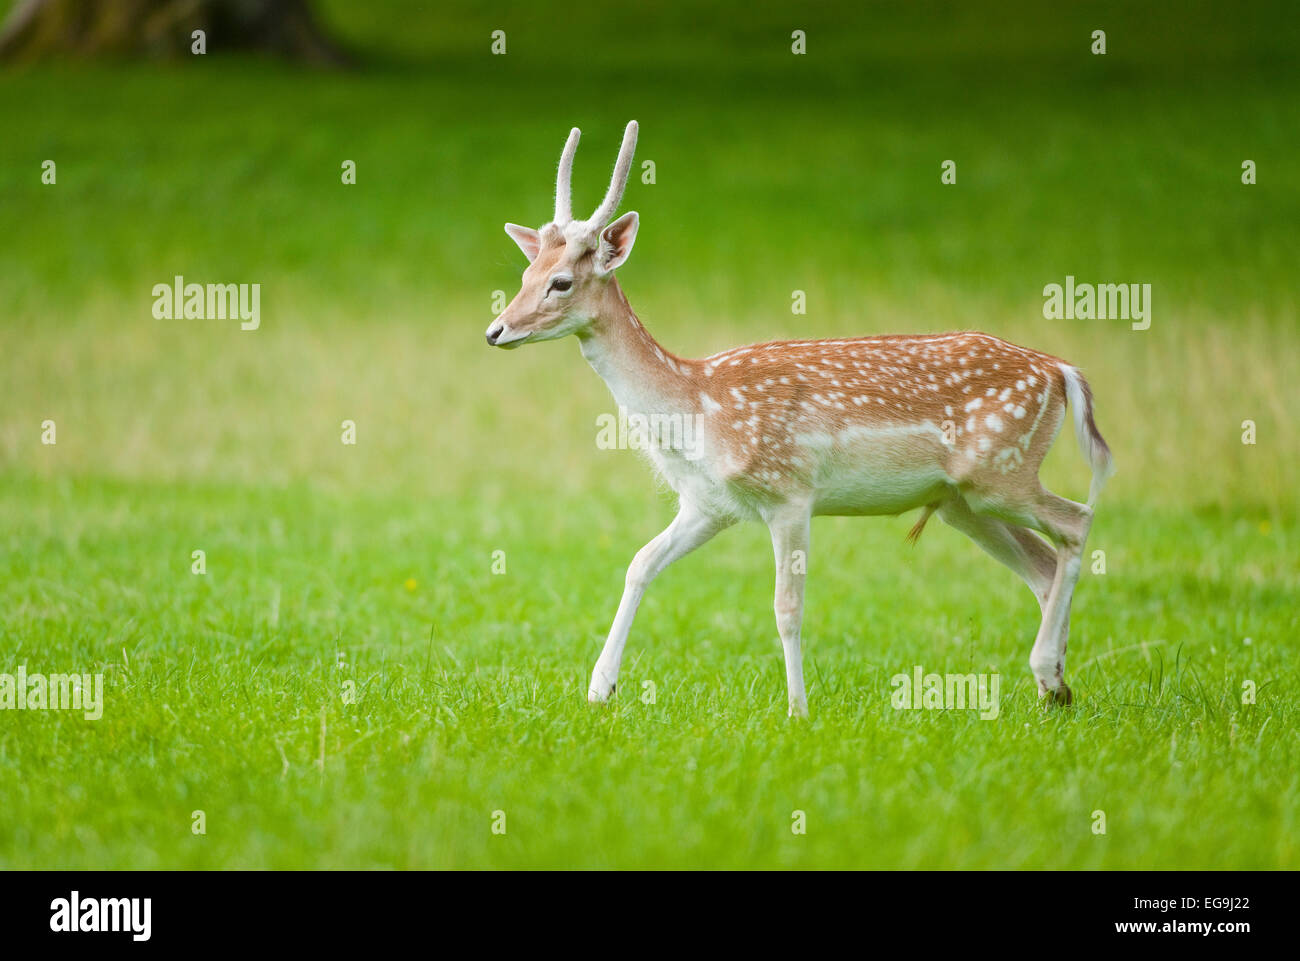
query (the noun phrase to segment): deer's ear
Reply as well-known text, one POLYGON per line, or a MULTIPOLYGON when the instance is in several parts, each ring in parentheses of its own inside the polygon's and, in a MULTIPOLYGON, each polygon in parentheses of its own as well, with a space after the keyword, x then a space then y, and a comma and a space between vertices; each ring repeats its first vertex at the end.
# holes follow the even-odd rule
POLYGON ((504 228, 507 234, 515 241, 530 263, 534 261, 540 249, 540 237, 537 230, 510 223, 505 223, 504 228))
POLYGON ((596 271, 601 274, 609 273, 624 263, 632 250, 639 223, 639 217, 635 211, 631 211, 611 223, 601 232, 599 245, 596 255, 596 271))

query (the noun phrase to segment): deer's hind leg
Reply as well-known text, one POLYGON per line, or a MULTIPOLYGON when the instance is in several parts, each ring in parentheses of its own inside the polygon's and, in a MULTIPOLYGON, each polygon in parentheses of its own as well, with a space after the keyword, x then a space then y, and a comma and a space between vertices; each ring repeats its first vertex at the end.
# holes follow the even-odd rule
POLYGON ((1056 563, 1041 623, 1030 656, 1030 665, 1038 685, 1040 697, 1053 703, 1070 704, 1073 694, 1062 679, 1072 596, 1081 570, 1084 547, 1093 516, 1090 508, 1047 491, 1034 478, 1032 488, 1013 495, 1007 490, 972 490, 965 497, 973 512, 1040 531, 1055 544, 1056 563))
POLYGON ((1044 613, 1049 599, 1057 565, 1056 552, 1046 541, 1028 529, 991 516, 977 514, 958 496, 941 504, 937 513, 945 523, 965 534, 987 553, 1017 574, 1030 588, 1044 613))
POLYGON ((1043 621, 1030 656, 1030 665, 1039 686, 1040 696, 1058 703, 1070 704, 1073 695, 1063 679, 1064 658, 1068 642, 1069 619, 1073 593, 1081 571, 1083 554, 1093 515, 1092 510, 1085 505, 1066 499, 1041 488, 1032 510, 1038 527, 1058 545, 1058 561, 1049 601, 1044 610, 1043 621))

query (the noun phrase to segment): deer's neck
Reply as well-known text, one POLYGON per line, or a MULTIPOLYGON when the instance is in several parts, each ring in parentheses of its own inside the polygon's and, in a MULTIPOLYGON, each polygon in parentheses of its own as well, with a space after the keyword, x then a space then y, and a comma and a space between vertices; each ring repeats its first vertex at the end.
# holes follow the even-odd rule
POLYGON ((694 409, 690 362, 677 357, 661 347, 639 321, 615 280, 610 280, 598 312, 591 325, 579 336, 581 350, 585 358, 606 383, 618 404, 635 413, 685 413, 694 409))

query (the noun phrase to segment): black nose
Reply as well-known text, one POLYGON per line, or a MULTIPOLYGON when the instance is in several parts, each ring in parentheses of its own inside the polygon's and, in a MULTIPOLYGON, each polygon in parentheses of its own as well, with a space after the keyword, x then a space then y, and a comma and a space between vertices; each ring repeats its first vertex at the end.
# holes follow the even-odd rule
POLYGON ((504 325, 493 325, 486 333, 486 337, 487 343, 491 346, 495 346, 504 328, 504 325))

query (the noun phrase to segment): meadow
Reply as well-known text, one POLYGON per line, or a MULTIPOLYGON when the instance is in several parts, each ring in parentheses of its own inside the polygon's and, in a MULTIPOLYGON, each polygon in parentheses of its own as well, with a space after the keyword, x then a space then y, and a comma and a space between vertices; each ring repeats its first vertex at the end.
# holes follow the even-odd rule
MULTIPOLYGON (((326 19, 365 55, 361 68, 332 73, 219 54, 173 64, 49 63, 0 70, 0 670, 103 673, 104 715, 0 710, 0 868, 1300 868, 1300 748, 1296 736, 1300 333, 1297 24, 1284 5, 1161 10, 1090 4, 993 16, 976 5, 870 4, 808 13, 640 4, 561 24, 544 5, 331 4, 326 19), (641 605, 615 701, 595 709, 583 697, 633 553, 672 518, 673 499, 636 452, 599 450, 596 423, 614 404, 571 340, 504 353, 482 343, 497 290, 513 296, 525 261, 500 226, 548 219, 557 157, 570 125, 582 126, 574 205, 598 203, 626 120, 636 118, 655 182, 633 179, 621 209, 641 212, 641 232, 619 280, 640 317, 665 347, 691 357, 766 339, 977 328, 1069 359, 1086 370, 1119 469, 1102 498, 1079 588, 1066 670, 1075 706, 1043 712, 1027 664, 1039 611, 1020 581, 956 532, 934 522, 915 547, 903 542, 914 516, 815 521, 804 632, 811 719, 788 721, 766 530, 736 527, 662 574, 641 605), (1001 714, 893 709, 891 676, 924 670, 1001 674, 1001 714), (261 325, 153 317, 151 288, 173 279, 261 284, 261 325), (1042 287, 1065 279, 1153 285, 1152 322, 1044 319, 1042 287), (1108 54, 1089 54, 1090 30, 1107 27, 1108 54), (808 54, 790 53, 793 28, 807 30, 808 54), (496 28, 509 35, 505 57, 488 52, 496 28), (342 161, 356 161, 356 185, 340 183, 342 161)), ((1046 486, 1082 501, 1088 476, 1071 437, 1062 435, 1043 472, 1046 486)))

